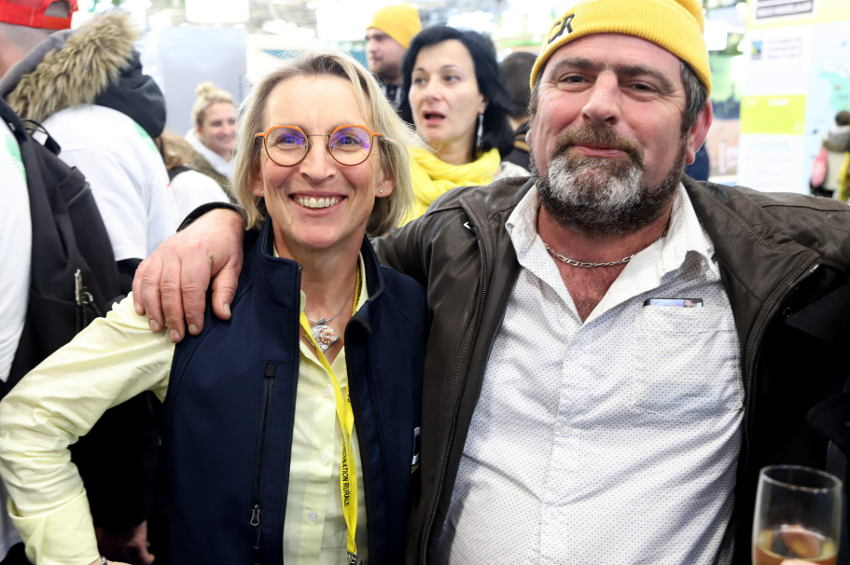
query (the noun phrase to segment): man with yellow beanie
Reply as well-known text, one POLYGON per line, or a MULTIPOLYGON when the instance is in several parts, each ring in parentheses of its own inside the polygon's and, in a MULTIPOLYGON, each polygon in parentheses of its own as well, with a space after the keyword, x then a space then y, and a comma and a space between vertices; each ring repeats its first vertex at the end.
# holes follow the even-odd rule
POLYGON ((830 343, 850 343, 847 328, 828 336, 824 326, 846 318, 850 305, 850 207, 799 195, 773 196, 743 188, 696 182, 682 175, 684 164, 692 162, 711 124, 711 76, 699 0, 589 0, 574 2, 547 30, 531 75, 530 150, 539 176, 450 191, 423 216, 382 242, 378 251, 387 263, 427 284, 432 318, 423 388, 422 497, 411 527, 409 563, 463 565, 506 563, 622 565, 645 563, 679 565, 750 564, 753 508, 759 468, 775 461, 823 467, 828 443, 808 422, 807 413, 845 385, 849 357, 830 343), (843 305, 825 305, 829 292, 844 284, 843 305))
POLYGON ((402 61, 411 40, 422 28, 418 12, 414 7, 408 4, 389 5, 375 12, 366 30, 366 54, 369 70, 378 78, 384 92, 391 104, 398 110, 400 106, 402 77, 401 70, 402 61))
MULTIPOLYGON (((710 73, 699 0, 577 0, 549 27, 532 73, 529 144, 538 175, 452 190, 436 201, 423 216, 377 242, 380 259, 427 285, 431 322, 423 387, 420 502, 410 524, 409 564, 487 565, 497 563, 624 565, 642 563, 673 565, 751 564, 752 520, 759 468, 777 462, 820 467, 840 457, 827 440, 847 446, 844 412, 850 398, 827 399, 843 391, 850 369, 848 314, 850 307, 850 209, 843 203, 799 195, 779 195, 691 180, 682 174, 711 126, 710 73)), ((179 274, 198 272, 198 280, 182 280, 187 288, 207 288, 210 256, 239 265, 241 219, 231 212, 218 212, 190 227, 179 252, 157 251, 138 295, 151 294, 148 315, 162 323, 155 271, 167 264, 179 274)), ((218 279, 213 308, 226 315, 239 270, 226 268, 218 279)), ((799 558, 834 559, 835 544, 803 543, 799 558)), ((171 328, 183 329, 180 294, 164 319, 171 328)), ((201 296, 186 317, 197 326, 202 322, 201 296)))

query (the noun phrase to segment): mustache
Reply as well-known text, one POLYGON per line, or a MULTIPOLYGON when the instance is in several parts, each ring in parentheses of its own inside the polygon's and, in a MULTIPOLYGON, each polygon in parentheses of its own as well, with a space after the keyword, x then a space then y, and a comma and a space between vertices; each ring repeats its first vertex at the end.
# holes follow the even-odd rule
POLYGON ((589 124, 576 130, 564 132, 557 140, 554 156, 566 155, 567 150, 574 145, 579 145, 619 150, 627 154, 634 163, 642 169, 644 168, 643 153, 640 147, 632 141, 626 138, 618 136, 613 130, 605 126, 589 124))

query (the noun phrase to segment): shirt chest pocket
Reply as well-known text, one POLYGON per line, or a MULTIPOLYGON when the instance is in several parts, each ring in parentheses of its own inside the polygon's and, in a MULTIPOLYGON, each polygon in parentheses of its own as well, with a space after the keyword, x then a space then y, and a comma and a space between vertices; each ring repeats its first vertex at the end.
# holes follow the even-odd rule
POLYGON ((740 410, 743 403, 743 389, 740 371, 739 344, 731 312, 727 309, 707 306, 690 308, 659 306, 645 306, 636 318, 636 338, 632 355, 634 372, 629 381, 632 394, 632 406, 639 411, 671 420, 689 422, 703 420, 719 415, 740 410))

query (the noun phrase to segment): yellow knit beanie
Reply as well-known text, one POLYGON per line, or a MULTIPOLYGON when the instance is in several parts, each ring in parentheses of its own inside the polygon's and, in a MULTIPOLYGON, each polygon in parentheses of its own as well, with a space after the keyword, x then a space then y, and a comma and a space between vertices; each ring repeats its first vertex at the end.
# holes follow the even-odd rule
POLYGON ((376 12, 367 28, 375 28, 379 29, 388 35, 406 49, 413 37, 419 33, 422 28, 420 19, 417 9, 408 4, 399 4, 385 7, 376 12))
POLYGON ((703 37, 704 18, 698 0, 579 0, 575 5, 554 22, 545 38, 538 57, 532 69, 530 82, 533 89, 548 60, 559 48, 571 41, 592 34, 610 33, 631 35, 654 43, 675 55, 690 65, 701 82, 711 92, 711 80, 707 49, 703 37))

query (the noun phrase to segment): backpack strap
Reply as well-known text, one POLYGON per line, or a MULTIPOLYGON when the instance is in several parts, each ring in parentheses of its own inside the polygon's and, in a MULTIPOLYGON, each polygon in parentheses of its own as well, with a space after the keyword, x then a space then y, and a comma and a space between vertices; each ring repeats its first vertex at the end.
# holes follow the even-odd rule
POLYGON ((18 143, 26 174, 32 224, 32 254, 29 296, 24 327, 12 364, 8 380, 0 388, 0 397, 10 390, 22 376, 51 353, 66 343, 93 319, 105 312, 112 299, 120 294, 118 272, 109 237, 90 188, 83 175, 58 157, 59 145, 40 124, 20 119, 5 102, 0 101, 0 115, 11 129, 18 143), (46 141, 42 145, 28 131, 40 131, 46 141))

